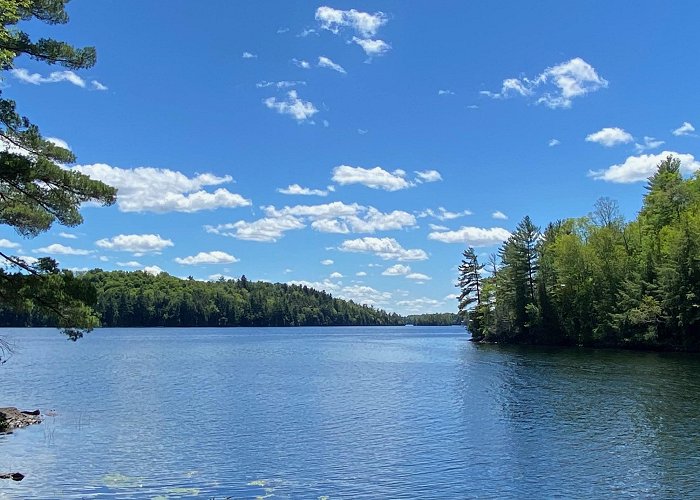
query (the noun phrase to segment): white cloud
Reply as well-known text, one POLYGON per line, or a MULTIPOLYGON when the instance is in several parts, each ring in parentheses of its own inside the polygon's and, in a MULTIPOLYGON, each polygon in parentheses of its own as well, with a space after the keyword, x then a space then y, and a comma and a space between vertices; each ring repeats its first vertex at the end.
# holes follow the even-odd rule
POLYGON ((63 255, 87 255, 93 252, 92 251, 81 249, 77 249, 67 246, 60 244, 56 243, 32 251, 38 253, 54 254, 63 255))
POLYGON ((424 171, 415 171, 416 175, 418 176, 416 180, 418 182, 436 182, 442 180, 441 174, 436 170, 428 170, 424 171))
POLYGON ((452 212, 447 210, 443 207, 439 207, 437 212, 431 209, 427 209, 419 213, 418 216, 422 218, 430 216, 442 221, 448 220, 452 220, 460 217, 472 215, 472 212, 468 210, 464 210, 459 212, 452 212))
POLYGON ((558 139, 554 138, 548 142, 548 146, 551 147, 557 146, 560 145, 560 141, 558 139))
POLYGON ((93 90, 104 91, 108 90, 108 87, 96 80, 91 80, 91 83, 93 90))
POLYGON ((345 69, 340 65, 334 62, 330 58, 323 56, 319 56, 317 65, 322 68, 327 68, 343 74, 347 73, 345 69))
POLYGON ((317 196, 322 196, 324 197, 328 195, 328 191, 319 189, 312 189, 300 186, 299 184, 292 184, 285 188, 278 188, 277 191, 283 194, 290 195, 303 195, 308 196, 312 195, 317 196))
POLYGON ((382 55, 391 49, 391 45, 380 39, 366 39, 355 37, 351 40, 358 45, 363 49, 367 56, 371 57, 380 56, 382 55))
POLYGON ((378 12, 371 14, 353 9, 349 10, 338 10, 327 6, 323 6, 318 8, 315 14, 315 18, 320 24, 322 29, 328 30, 337 35, 341 28, 347 27, 353 29, 356 33, 364 38, 368 38, 374 36, 380 27, 388 22, 387 16, 382 12, 378 12))
POLYGON ((337 272, 332 272, 334 273, 330 274, 329 279, 340 279, 344 277, 341 273, 337 272))
POLYGON ((292 117, 300 123, 308 120, 319 111, 311 102, 301 100, 295 90, 290 90, 287 95, 288 97, 286 101, 281 101, 274 97, 269 97, 263 101, 266 107, 270 109, 276 110, 279 114, 288 115, 292 117))
POLYGON ((246 51, 242 53, 242 58, 245 59, 251 59, 259 57, 257 55, 247 51, 246 51))
POLYGON ((285 231, 301 229, 305 227, 302 221, 295 217, 291 216, 278 216, 280 217, 264 218, 252 222, 240 221, 234 223, 224 224, 216 226, 205 225, 205 230, 210 233, 233 237, 237 239, 262 242, 274 242, 283 237, 285 231))
POLYGON ((332 180, 340 185, 357 184, 361 184, 374 189, 382 189, 388 191, 394 191, 411 187, 412 183, 408 182, 405 178, 406 172, 399 169, 389 172, 380 167, 375 167, 371 169, 342 165, 334 168, 333 173, 332 180))
POLYGON ((232 208, 252 205, 250 200, 221 187, 213 192, 205 191, 202 187, 234 182, 230 175, 220 177, 207 173, 189 177, 177 171, 147 167, 140 167, 132 169, 123 169, 105 164, 78 165, 71 169, 118 188, 117 202, 121 212, 192 212, 222 208, 232 208))
POLYGON ((300 68, 305 69, 309 69, 311 68, 311 64, 307 61, 305 60, 301 60, 294 58, 291 62, 300 68))
POLYGON ((366 253, 372 253, 384 260, 410 261, 427 260, 428 256, 424 250, 418 249, 404 249, 395 239, 391 238, 364 237, 352 240, 345 240, 338 249, 345 252, 366 253))
POLYGON ((256 83, 256 88, 265 88, 274 87, 278 89, 290 88, 297 86, 302 86, 306 85, 306 81, 293 81, 285 80, 273 82, 274 81, 266 81, 264 80, 256 83))
POLYGON ((164 272, 165 271, 156 265, 152 265, 154 266, 148 266, 144 267, 143 271, 148 274, 156 276, 164 272))
POLYGON ((57 235, 59 236, 66 239, 77 239, 78 237, 77 235, 69 233, 61 232, 57 235))
POLYGON ((126 262, 117 262, 117 265, 121 267, 139 268, 144 266, 142 264, 136 261, 130 261, 126 262))
POLYGON ((543 104, 553 109, 571 107, 572 99, 608 87, 608 82, 598 74, 592 66, 582 59, 578 57, 549 68, 533 79, 524 78, 509 78, 504 80, 500 92, 481 91, 480 94, 496 99, 508 98, 515 95, 534 98, 537 104, 543 104))
POLYGON ((411 270, 410 266, 401 264, 396 264, 389 267, 382 272, 382 275, 387 276, 403 276, 409 274, 411 270))
POLYGON ((404 307, 408 313, 415 313, 426 312, 439 306, 443 303, 434 299, 424 297, 422 298, 412 299, 408 300, 404 300, 396 302, 396 306, 404 307))
POLYGON ((363 271, 359 271, 361 272, 357 272, 356 275, 358 277, 363 277, 367 276, 367 273, 363 271))
POLYGON ((50 83, 67 82, 85 89, 86 84, 84 80, 72 71, 71 70, 51 72, 47 77, 43 76, 38 73, 29 73, 29 71, 23 68, 18 68, 10 70, 10 71, 13 76, 22 82, 36 85, 40 85, 44 83, 50 83))
POLYGON ((340 289, 340 283, 335 283, 325 278, 323 282, 314 282, 302 280, 295 280, 287 282, 290 285, 306 286, 313 289, 320 291, 324 291, 328 293, 334 293, 340 289))
POLYGON ((196 255, 182 258, 174 258, 175 262, 182 265, 191 265, 214 264, 223 264, 234 263, 240 261, 235 257, 227 253, 220 251, 212 251, 210 252, 200 252, 196 255))
POLYGON ((590 171, 588 175, 597 180, 602 180, 617 183, 631 183, 644 181, 655 173, 659 164, 663 161, 670 155, 681 160, 681 172, 688 173, 692 173, 700 169, 700 162, 696 161, 693 155, 667 151, 664 151, 656 155, 650 154, 644 154, 637 156, 630 156, 621 164, 615 164, 604 170, 590 171))
POLYGON ((68 143, 64 140, 59 138, 53 137, 46 137, 45 139, 49 142, 50 142, 56 146, 70 151, 71 149, 68 143))
POLYGON ((440 89, 442 90, 438 90, 438 95, 454 95, 456 94, 452 91, 448 89, 440 89))
POLYGON ((492 218, 502 220, 507 220, 508 218, 508 216, 502 212, 500 211, 496 211, 491 214, 492 218))
POLYGON ((350 285, 352 286, 347 286, 338 291, 336 295, 340 298, 353 301, 360 304, 371 305, 375 306, 385 304, 392 298, 392 294, 389 292, 383 292, 368 286, 362 285, 350 285))
POLYGON ((405 276, 408 279, 419 281, 427 281, 432 279, 431 277, 421 273, 411 273, 405 276))
POLYGON ((616 127, 605 127, 597 132, 589 134, 585 139, 588 142, 592 142, 600 144, 606 147, 611 147, 620 144, 632 142, 634 139, 632 135, 620 128, 616 127))
POLYGON ((107 238, 96 241, 96 246, 109 250, 116 251, 131 252, 135 254, 156 253, 160 252, 165 248, 174 246, 174 243, 169 239, 165 239, 157 234, 121 234, 111 238, 107 238))
POLYGON ((681 136, 692 135, 692 134, 695 130, 694 126, 690 123, 688 122, 684 122, 680 127, 672 131, 673 136, 681 136))
POLYGON ((209 275, 207 279, 209 281, 218 281, 223 278, 223 279, 228 281, 231 280, 236 280, 236 278, 232 276, 218 273, 214 273, 216 274, 209 275))
POLYGON ((635 144, 635 148, 638 153, 641 153, 647 150, 655 149, 661 146, 665 143, 664 141, 655 139, 654 137, 644 136, 643 140, 644 142, 643 144, 637 143, 635 144))
POLYGON ((0 238, 0 248, 7 248, 11 249, 16 248, 20 248, 21 245, 4 238, 0 238))
POLYGON ((369 130, 365 129, 358 128, 357 130, 358 134, 363 135, 365 135, 369 132, 367 131, 369 130))
POLYGON ((333 265, 334 263, 335 262, 331 259, 324 259, 326 260, 322 260, 320 263, 325 266, 333 265))
POLYGON ((439 231, 429 233, 428 237, 429 239, 446 243, 461 243, 476 247, 498 245, 510 237, 510 233, 505 229, 498 227, 489 228, 469 227, 461 227, 460 229, 452 231, 439 231))
POLYGON ((372 233, 378 231, 396 230, 414 226, 416 222, 413 215, 403 211, 395 211, 388 213, 383 213, 373 207, 367 207, 356 204, 346 204, 342 202, 334 202, 326 204, 286 206, 279 210, 273 206, 262 207, 266 215, 271 218, 284 216, 305 217, 311 221, 312 228, 321 232, 344 234, 349 232, 366 233, 372 233))
POLYGON ((434 231, 446 231, 450 229, 446 226, 438 225, 430 223, 429 226, 430 229, 434 231))

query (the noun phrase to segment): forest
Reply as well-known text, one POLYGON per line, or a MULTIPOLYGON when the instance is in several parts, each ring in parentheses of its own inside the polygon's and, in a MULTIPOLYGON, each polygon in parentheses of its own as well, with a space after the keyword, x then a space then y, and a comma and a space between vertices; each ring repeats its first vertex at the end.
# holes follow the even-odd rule
MULTIPOLYGON (((191 279, 182 279, 163 273, 152 275, 144 272, 106 271, 97 269, 78 274, 75 278, 83 289, 94 289, 94 311, 102 327, 221 327, 344 326, 395 326, 408 324, 421 325, 453 325, 459 323, 457 314, 448 313, 402 316, 350 301, 334 298, 330 294, 304 286, 250 281, 244 275, 237 279, 204 282, 191 279)), ((22 309, 0 305, 0 326, 55 326, 55 318, 30 302, 22 309)))
POLYGON ((591 214, 583 217, 552 222, 542 230, 527 216, 498 251, 482 263, 472 247, 465 249, 459 271, 459 315, 475 341, 524 344, 597 346, 697 351, 700 347, 700 174, 684 180, 679 159, 670 156, 658 165, 656 173, 648 179, 641 209, 635 220, 625 222, 615 201, 605 198, 598 200, 591 214))

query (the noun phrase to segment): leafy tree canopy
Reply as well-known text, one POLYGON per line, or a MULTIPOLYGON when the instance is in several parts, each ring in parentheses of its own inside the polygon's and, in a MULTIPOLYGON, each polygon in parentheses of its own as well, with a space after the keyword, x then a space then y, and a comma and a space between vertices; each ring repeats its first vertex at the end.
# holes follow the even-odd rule
MULTIPOLYGON (((0 224, 9 225, 24 237, 32 237, 50 229, 55 222, 68 226, 78 226, 83 220, 79 210, 82 203, 90 201, 105 205, 115 203, 116 189, 79 173, 65 169, 64 165, 74 162, 76 157, 71 152, 44 139, 37 126, 18 113, 15 101, 3 97, 0 89, 0 224)), ((35 306, 47 312, 73 341, 96 325, 98 320, 90 307, 95 295, 80 282, 76 281, 70 271, 60 271, 54 259, 44 258, 35 263, 29 263, 19 257, 0 253, 6 268, 0 270, 0 296, 4 302, 21 310, 35 306)), ((69 21, 65 6, 69 0, 0 0, 0 71, 12 70, 16 58, 23 55, 50 64, 57 64, 72 69, 88 68, 96 63, 94 47, 76 48, 64 42, 45 38, 34 40, 18 27, 19 22, 34 19, 50 24, 63 24, 69 21)))

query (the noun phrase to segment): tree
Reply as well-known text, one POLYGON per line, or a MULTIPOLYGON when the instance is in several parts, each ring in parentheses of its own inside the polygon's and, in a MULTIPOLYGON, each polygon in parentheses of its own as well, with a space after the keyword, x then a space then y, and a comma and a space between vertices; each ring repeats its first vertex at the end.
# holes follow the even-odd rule
POLYGON ((465 326, 472 331, 473 338, 478 341, 481 330, 478 319, 478 312, 474 313, 469 311, 469 306, 475 302, 477 307, 481 304, 481 278, 480 274, 484 266, 479 264, 477 256, 473 248, 471 246, 463 252, 463 259, 458 269, 459 273, 458 281, 456 286, 460 288, 460 294, 458 298, 459 303, 458 308, 459 314, 465 326))
MULTIPOLYGON (((83 220, 79 210, 82 203, 90 201, 105 205, 115 203, 116 189, 62 166, 75 161, 75 156, 69 151, 57 146, 43 138, 38 127, 17 112, 16 103, 3 97, 0 89, 0 224, 7 224, 24 237, 32 237, 48 230, 56 222, 68 226, 78 226, 83 220)), ((0 296, 7 303, 20 310, 37 308, 52 317, 70 338, 76 340, 99 323, 90 306, 96 295, 81 281, 76 280, 70 271, 60 271, 54 259, 44 258, 35 263, 0 252, 0 257, 12 272, 0 269, 0 296)), ((0 0, 0 69, 4 71, 12 69, 16 58, 22 55, 51 64, 57 64, 72 69, 87 68, 95 64, 95 51, 94 47, 76 48, 64 42, 43 38, 35 41, 25 32, 17 28, 17 23, 34 19, 51 24, 63 24, 69 21, 64 7, 69 0, 0 0)))

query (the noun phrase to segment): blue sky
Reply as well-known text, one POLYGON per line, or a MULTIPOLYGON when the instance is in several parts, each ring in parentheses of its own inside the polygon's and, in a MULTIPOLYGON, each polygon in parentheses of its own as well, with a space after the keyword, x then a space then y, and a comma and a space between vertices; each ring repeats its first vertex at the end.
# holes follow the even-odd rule
POLYGON ((494 251, 525 214, 542 226, 555 219, 586 215, 602 195, 616 200, 629 219, 639 211, 645 179, 668 151, 681 156, 687 175, 699 168, 698 108, 697 2, 532 2, 250 2, 208 1, 134 2, 73 0, 67 7, 72 20, 65 26, 26 25, 30 33, 97 47, 98 63, 93 68, 72 72, 19 58, 13 71, 3 74, 3 92, 49 136, 65 142, 79 157, 74 168, 120 188, 118 203, 110 208, 84 207, 85 224, 75 228, 56 227, 35 239, 23 239, 8 228, 0 228, 0 245, 20 256, 53 255, 64 267, 164 271, 176 276, 215 279, 220 276, 309 284, 338 296, 400 313, 454 311, 456 267, 465 246, 474 245, 483 257, 494 251))

